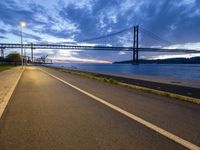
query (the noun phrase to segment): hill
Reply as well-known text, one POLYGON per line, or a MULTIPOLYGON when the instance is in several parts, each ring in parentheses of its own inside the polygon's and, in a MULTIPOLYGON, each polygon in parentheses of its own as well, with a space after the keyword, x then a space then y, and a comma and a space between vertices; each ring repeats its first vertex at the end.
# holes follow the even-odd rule
MULTIPOLYGON (((147 60, 143 59, 139 60, 139 63, 145 63, 152 64, 150 63, 165 64, 200 64, 200 57, 193 57, 191 58, 177 58, 161 59, 147 60)), ((127 61, 114 62, 114 64, 131 64, 134 62, 131 60, 125 60, 127 61)))

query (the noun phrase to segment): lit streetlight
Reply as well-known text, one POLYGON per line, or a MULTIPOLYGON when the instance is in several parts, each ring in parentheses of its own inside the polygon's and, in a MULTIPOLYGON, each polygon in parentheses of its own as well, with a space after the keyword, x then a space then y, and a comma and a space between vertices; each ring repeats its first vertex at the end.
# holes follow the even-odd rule
POLYGON ((26 28, 26 22, 25 21, 21 21, 20 23, 20 27, 21 39, 21 58, 22 56, 21 61, 22 69, 23 67, 23 32, 22 31, 25 26, 26 28))

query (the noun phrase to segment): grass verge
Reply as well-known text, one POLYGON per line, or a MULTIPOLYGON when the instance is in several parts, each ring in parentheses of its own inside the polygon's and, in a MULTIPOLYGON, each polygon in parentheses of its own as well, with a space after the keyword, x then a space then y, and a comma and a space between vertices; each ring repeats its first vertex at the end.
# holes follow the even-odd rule
POLYGON ((14 67, 16 66, 8 65, 0 65, 0 71, 2 71, 13 68, 14 67))
POLYGON ((99 81, 108 83, 125 87, 127 88, 145 92, 150 93, 157 95, 166 97, 187 102, 200 105, 200 99, 190 97, 181 95, 168 92, 162 91, 157 90, 143 87, 134 85, 121 82, 118 81, 111 78, 109 78, 97 77, 88 73, 86 73, 70 70, 65 69, 61 68, 53 68, 60 71, 63 71, 67 73, 84 77, 91 79, 94 79, 99 81))

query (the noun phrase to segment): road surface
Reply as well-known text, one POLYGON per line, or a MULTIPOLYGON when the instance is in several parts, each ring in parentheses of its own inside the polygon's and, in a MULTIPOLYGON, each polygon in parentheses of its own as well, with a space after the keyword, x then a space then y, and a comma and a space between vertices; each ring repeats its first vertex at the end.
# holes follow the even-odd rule
POLYGON ((41 71, 39 67, 27 67, 23 74, 21 79, 13 95, 0 120, 0 150, 9 150, 13 149, 18 150, 42 150, 46 149, 59 150, 106 150, 144 150, 149 149, 158 150, 162 149, 171 150, 187 149, 184 145, 177 143, 163 135, 115 110, 97 101, 93 98, 62 82, 58 78, 77 87, 82 90, 90 93, 101 99, 105 100, 109 103, 145 120, 162 129, 194 145, 198 149, 200 145, 200 107, 189 103, 172 100, 165 98, 116 86, 101 82, 60 72, 53 69, 41 68, 55 77, 53 77, 45 72, 41 71))

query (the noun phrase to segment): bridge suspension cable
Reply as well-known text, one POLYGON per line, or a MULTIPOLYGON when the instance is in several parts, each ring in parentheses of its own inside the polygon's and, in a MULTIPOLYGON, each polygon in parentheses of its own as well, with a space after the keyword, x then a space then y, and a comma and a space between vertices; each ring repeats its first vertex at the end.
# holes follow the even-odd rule
POLYGON ((77 41, 77 43, 88 42, 97 40, 106 38, 121 34, 122 33, 129 31, 133 29, 133 26, 119 31, 117 32, 113 32, 109 34, 104 35, 97 37, 90 38, 77 41))
POLYGON ((173 43, 169 41, 162 38, 156 34, 140 26, 140 31, 153 39, 160 42, 168 45, 172 45, 173 43))

